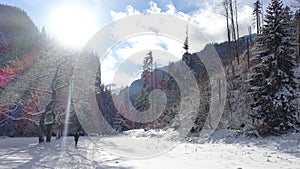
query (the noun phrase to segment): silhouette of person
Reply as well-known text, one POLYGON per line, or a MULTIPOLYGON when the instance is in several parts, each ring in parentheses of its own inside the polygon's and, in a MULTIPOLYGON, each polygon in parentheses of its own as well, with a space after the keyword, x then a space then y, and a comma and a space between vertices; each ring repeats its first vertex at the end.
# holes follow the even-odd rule
POLYGON ((74 135, 75 147, 77 147, 77 145, 79 138, 79 132, 78 132, 74 135))

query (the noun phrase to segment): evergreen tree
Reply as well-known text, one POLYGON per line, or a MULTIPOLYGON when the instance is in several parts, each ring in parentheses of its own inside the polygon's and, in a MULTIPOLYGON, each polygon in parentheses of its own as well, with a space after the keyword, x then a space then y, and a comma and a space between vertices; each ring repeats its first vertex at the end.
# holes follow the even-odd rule
POLYGON ((262 31, 262 35, 258 37, 257 44, 257 48, 256 63, 258 63, 251 68, 253 72, 249 81, 251 87, 250 92, 254 99, 252 106, 255 113, 251 116, 259 121, 258 130, 262 135, 283 134, 295 128, 296 121, 295 117, 296 107, 293 101, 296 96, 296 85, 293 70, 295 66, 295 50, 291 43, 293 38, 291 27, 289 24, 290 17, 288 8, 283 8, 281 0, 272 0, 267 9, 267 13, 265 17, 265 24, 262 31))
POLYGON ((147 91, 143 88, 140 93, 140 94, 136 99, 134 105, 135 108, 140 111, 146 111, 150 108, 149 95, 147 91))
POLYGON ((260 0, 256 0, 256 2, 252 5, 254 5, 254 9, 253 14, 255 16, 257 29, 257 34, 260 34, 261 24, 260 17, 262 13, 262 3, 261 5, 260 0))

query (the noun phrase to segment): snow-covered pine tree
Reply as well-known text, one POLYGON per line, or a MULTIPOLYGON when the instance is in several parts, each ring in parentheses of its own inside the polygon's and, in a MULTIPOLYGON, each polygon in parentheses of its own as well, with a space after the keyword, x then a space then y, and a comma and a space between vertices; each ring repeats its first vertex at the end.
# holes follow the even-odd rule
POLYGON ((113 120, 113 127, 115 131, 119 133, 125 130, 128 130, 129 128, 129 127, 126 123, 122 118, 118 112, 116 112, 116 113, 113 120))
POLYGON ((272 0, 270 4, 267 8, 267 13, 265 17, 265 24, 263 27, 262 34, 258 37, 256 45, 257 46, 256 63, 252 68, 252 73, 248 83, 251 85, 250 93, 253 97, 254 101, 251 106, 255 112, 251 116, 258 121, 257 129, 261 135, 274 135, 286 133, 295 128, 296 121, 295 117, 296 107, 292 100, 294 100, 296 96, 295 78, 293 74, 293 70, 295 65, 295 50, 291 43, 293 37, 291 27, 289 24, 290 17, 288 8, 283 8, 282 1, 280 0, 272 0))

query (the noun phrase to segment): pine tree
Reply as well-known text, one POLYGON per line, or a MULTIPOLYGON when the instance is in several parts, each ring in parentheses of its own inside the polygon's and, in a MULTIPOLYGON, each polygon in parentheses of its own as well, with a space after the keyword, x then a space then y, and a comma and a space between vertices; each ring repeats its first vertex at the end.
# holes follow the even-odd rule
POLYGON ((254 5, 254 9, 253 14, 255 16, 257 29, 257 34, 261 34, 260 33, 261 26, 260 17, 262 13, 262 3, 261 5, 260 0, 256 0, 256 2, 252 5, 254 5))
POLYGON ((137 110, 142 111, 147 111, 150 107, 149 96, 148 92, 143 88, 140 93, 140 95, 136 98, 134 106, 137 110))
POLYGON ((267 9, 267 13, 265 17, 265 25, 263 26, 262 35, 259 36, 257 42, 257 48, 256 63, 258 63, 251 68, 253 72, 249 81, 250 87, 251 85, 250 93, 253 97, 254 101, 251 106, 255 112, 252 117, 260 122, 258 126, 258 130, 262 135, 283 134, 295 128, 296 121, 295 119, 296 107, 293 101, 296 96, 296 87, 293 69, 295 65, 295 50, 291 43, 292 41, 292 32, 289 23, 290 17, 288 8, 283 8, 281 0, 272 0, 267 9))
MULTIPOLYGON (((140 93, 138 97, 136 98, 134 102, 134 108, 135 106, 136 110, 141 111, 141 113, 146 111, 150 109, 151 106, 149 98, 149 94, 146 90, 145 88, 142 88, 140 93)), ((146 122, 148 120, 148 116, 151 116, 151 114, 147 114, 147 115, 139 118, 142 118, 138 120, 146 122)), ((144 128, 148 126, 148 125, 149 124, 146 123, 142 124, 142 126, 139 126, 144 128)))

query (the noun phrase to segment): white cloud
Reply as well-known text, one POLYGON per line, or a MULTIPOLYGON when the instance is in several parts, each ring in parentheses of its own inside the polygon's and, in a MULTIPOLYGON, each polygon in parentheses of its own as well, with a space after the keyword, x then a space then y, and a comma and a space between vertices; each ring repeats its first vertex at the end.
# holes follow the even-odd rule
MULTIPOLYGON (((253 18, 254 18, 252 14, 253 10, 250 6, 249 6, 246 5, 242 7, 241 10, 238 11, 238 19, 239 27, 240 31, 242 34, 243 35, 248 33, 248 28, 249 26, 253 26, 254 23, 253 18)), ((252 31, 253 32, 256 30, 252 31)))
MULTIPOLYGON (((218 42, 226 41, 227 34, 226 31, 226 20, 222 14, 222 7, 218 6, 216 10, 216 4, 221 4, 221 0, 212 0, 214 1, 198 3, 198 5, 202 7, 196 10, 186 13, 177 10, 174 5, 170 3, 166 5, 166 10, 162 10, 155 2, 151 1, 149 3, 149 8, 144 11, 140 11, 131 6, 127 6, 126 11, 121 12, 111 11, 111 16, 113 20, 115 20, 135 14, 146 13, 159 13, 173 15, 188 22, 197 27, 200 32, 202 32, 205 37, 195 37, 193 30, 189 30, 190 39, 198 39, 200 42, 197 46, 205 45, 201 43, 218 42)), ((161 57, 163 55, 161 52, 160 57, 154 59, 156 59, 159 65, 166 65, 170 61, 179 60, 183 53, 182 45, 183 43, 167 37, 151 35, 143 35, 141 36, 136 36, 125 40, 131 45, 114 50, 116 56, 120 59, 129 61, 133 64, 142 66, 144 56, 141 51, 145 52, 151 49, 154 49, 166 52, 173 55, 179 55, 178 58, 171 57, 161 57), (136 57, 137 53, 138 54, 143 56, 136 57)), ((252 25, 253 19, 252 13, 253 9, 247 4, 243 3, 238 5, 238 17, 240 32, 240 37, 248 33, 248 26, 252 25)), ((123 72, 122 74, 118 73, 119 78, 118 83, 119 86, 124 86, 128 85, 128 79, 132 79, 132 75, 128 72, 123 72), (121 79, 125 79, 123 83, 121 79)), ((118 65, 117 61, 110 60, 111 67, 106 67, 111 70, 105 71, 108 73, 113 73, 109 76, 105 76, 103 72, 103 78, 107 77, 112 80, 112 75, 114 75, 118 65)), ((185 30, 182 30, 182 34, 184 35, 185 30)), ((190 52, 196 52, 195 50, 190 52)))
POLYGON ((179 55, 183 54, 184 50, 182 48, 182 43, 174 40, 167 37, 154 35, 155 34, 147 34, 149 35, 144 35, 132 37, 133 38, 126 39, 126 42, 130 44, 130 47, 128 46, 116 50, 115 53, 123 59, 125 60, 126 59, 132 55, 140 51, 153 49, 162 50, 166 50, 166 51, 171 53, 174 55, 179 55), (163 47, 166 46, 167 50, 163 47))
POLYGON ((176 12, 176 7, 175 9, 174 5, 170 4, 168 4, 166 5, 167 9, 166 13, 169 14, 175 14, 176 12))
POLYGON ((155 2, 151 1, 149 2, 150 8, 147 10, 145 11, 148 13, 161 13, 161 8, 159 8, 155 2))
POLYGON ((153 51, 153 57, 158 67, 164 66, 171 62, 180 60, 184 50, 182 47, 182 43, 170 38, 162 36, 158 36, 153 34, 148 35, 136 36, 119 43, 121 47, 113 48, 101 62, 101 76, 103 84, 116 84, 115 88, 119 88, 122 86, 126 86, 129 84, 128 80, 132 81, 137 78, 141 74, 142 70, 143 60, 147 53, 151 50, 153 51), (121 45, 125 43, 126 45, 121 45))
POLYGON ((208 6, 207 8, 203 9, 201 9, 191 14, 191 21, 197 25, 198 27, 211 41, 218 42, 225 40, 226 36, 226 21, 224 17, 220 14, 215 11, 212 7, 208 6))
POLYGON ((129 4, 126 8, 126 11, 124 12, 116 12, 112 10, 111 9, 110 14, 112 18, 113 21, 114 19, 114 21, 125 17, 128 16, 136 14, 140 14, 141 12, 135 9, 130 5, 129 4))
POLYGON ((125 17, 129 15, 125 12, 116 12, 112 10, 111 9, 110 14, 112 18, 113 21, 114 19, 114 21, 125 17))
MULTIPOLYGON (((226 40, 226 23, 225 16, 221 15, 222 11, 222 6, 218 6, 222 2, 219 0, 215 0, 207 2, 202 1, 198 3, 193 2, 195 6, 200 5, 200 3, 202 8, 200 8, 187 14, 177 10, 173 4, 166 4, 167 11, 162 11, 155 2, 151 1, 149 3, 149 8, 144 12, 149 13, 157 13, 168 14, 173 15, 179 18, 187 21, 193 24, 198 27, 201 32, 207 36, 207 38, 213 42, 221 42, 226 40)), ((241 30, 240 31, 240 36, 247 34, 248 26, 252 26, 252 17, 253 19, 252 12, 253 10, 248 4, 242 3, 238 5, 238 19, 241 30)), ((113 20, 119 19, 124 17, 129 16, 134 14, 143 13, 143 12, 133 8, 132 6, 127 6, 126 12, 121 12, 111 11, 111 16, 113 20)), ((187 2, 187 5, 191 3, 187 2)))

